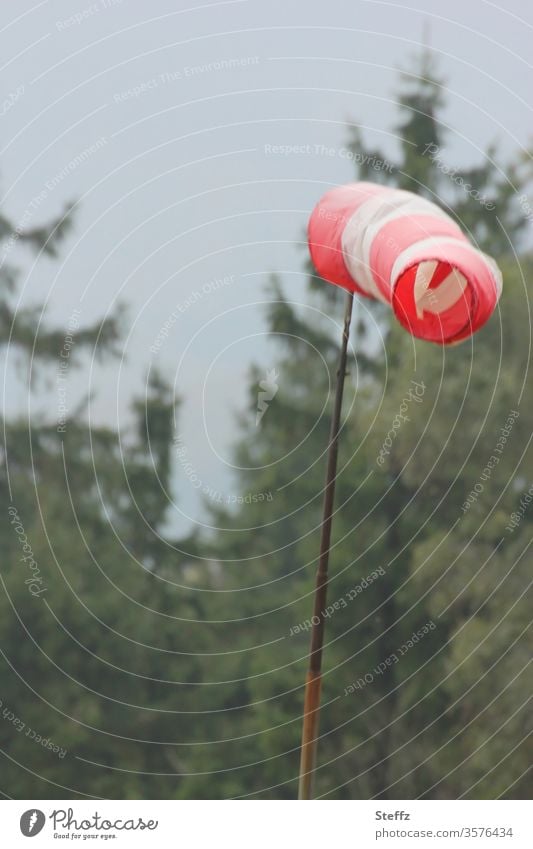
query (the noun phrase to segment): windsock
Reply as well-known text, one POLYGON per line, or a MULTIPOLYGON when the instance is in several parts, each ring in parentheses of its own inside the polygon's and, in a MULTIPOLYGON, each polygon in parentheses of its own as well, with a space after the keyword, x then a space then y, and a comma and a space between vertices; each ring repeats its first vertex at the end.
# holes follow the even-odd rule
POLYGON ((442 345, 451 344, 466 339, 483 326, 494 311, 502 290, 502 275, 494 260, 473 246, 455 222, 435 204, 410 192, 363 182, 333 188, 323 196, 311 214, 308 229, 309 246, 312 260, 319 275, 328 281, 360 295, 383 301, 391 306, 397 319, 413 336, 442 345))

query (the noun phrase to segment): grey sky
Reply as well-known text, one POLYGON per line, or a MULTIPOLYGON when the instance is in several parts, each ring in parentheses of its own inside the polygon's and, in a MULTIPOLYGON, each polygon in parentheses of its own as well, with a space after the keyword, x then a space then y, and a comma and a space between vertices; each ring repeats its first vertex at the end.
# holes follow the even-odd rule
MULTIPOLYGON (((70 398, 90 389, 96 393, 90 413, 99 421, 122 421, 131 393, 142 392, 148 363, 160 364, 184 399, 180 428, 199 478, 215 490, 233 491, 228 469, 234 412, 244 404, 245 373, 253 360, 266 371, 273 363, 276 344, 265 339, 261 305, 269 272, 281 272, 288 296, 305 302, 302 235, 310 209, 327 186, 353 179, 353 167, 343 153, 348 118, 364 127, 368 140, 395 154, 393 93, 397 88, 397 69, 419 45, 426 20, 430 43, 447 83, 446 121, 452 129, 446 153, 452 165, 475 162, 488 142, 496 138, 508 155, 530 140, 532 75, 530 61, 533 12, 525 2, 420 2, 418 7, 397 2, 256 0, 210 3, 127 0, 31 2, 19 0, 1 6, 2 99, 0 133, 2 206, 16 222, 30 218, 32 225, 57 215, 68 200, 79 199, 76 223, 59 262, 28 263, 22 304, 49 297, 49 320, 65 326, 74 309, 81 309, 83 322, 92 320, 111 309, 117 298, 127 304, 125 363, 77 372, 70 398), (172 312, 178 315, 157 355, 149 351, 172 312), (311 150, 289 155, 269 152, 269 145, 309 145, 311 150), (334 155, 321 154, 315 145, 333 149, 334 155), (210 281, 234 277, 217 288, 210 281)), ((184 481, 178 506, 194 518, 200 515, 196 492, 184 481)), ((10 407, 26 405, 25 389, 10 379, 10 407)), ((50 398, 36 401, 38 408, 55 407, 50 398)))

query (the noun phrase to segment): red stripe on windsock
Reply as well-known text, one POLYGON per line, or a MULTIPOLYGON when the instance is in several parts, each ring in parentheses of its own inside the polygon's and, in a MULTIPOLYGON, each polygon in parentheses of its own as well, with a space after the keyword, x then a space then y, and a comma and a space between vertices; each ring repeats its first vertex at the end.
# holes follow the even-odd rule
POLYGON ((368 296, 350 274, 346 266, 342 246, 342 236, 347 223, 360 206, 376 194, 388 192, 385 187, 369 183, 355 183, 332 189, 323 196, 313 211, 308 223, 308 240, 311 257, 315 268, 320 276, 332 283, 362 295, 368 296))

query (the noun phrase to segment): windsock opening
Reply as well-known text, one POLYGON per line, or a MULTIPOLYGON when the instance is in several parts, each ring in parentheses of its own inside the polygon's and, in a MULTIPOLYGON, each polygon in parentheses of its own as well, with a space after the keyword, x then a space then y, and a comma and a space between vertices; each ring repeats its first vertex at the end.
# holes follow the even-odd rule
POLYGON ((392 305, 396 318, 415 337, 441 344, 449 344, 471 334, 472 330, 472 317, 475 312, 475 293, 466 276, 456 267, 447 262, 435 260, 428 260, 409 267, 400 275, 393 292, 392 305))

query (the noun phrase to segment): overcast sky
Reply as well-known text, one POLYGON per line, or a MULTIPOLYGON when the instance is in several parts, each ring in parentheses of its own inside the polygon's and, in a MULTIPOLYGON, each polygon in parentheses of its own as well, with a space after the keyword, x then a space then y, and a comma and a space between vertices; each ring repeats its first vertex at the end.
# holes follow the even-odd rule
MULTIPOLYGON (((265 371, 273 365, 277 341, 266 339, 262 305, 269 273, 279 272, 289 296, 305 304, 302 236, 310 209, 329 185, 353 180, 353 167, 344 154, 347 120, 359 122, 369 140, 394 156, 395 144, 397 70, 419 46, 424 32, 446 81, 447 108, 443 116, 451 129, 446 154, 452 165, 478 162, 488 142, 497 139, 508 157, 531 140, 531 54, 533 10, 518 0, 500 4, 478 0, 383 2, 371 0, 237 0, 209 3, 131 0, 57 0, 4 2, 0 6, 2 81, 0 148, 2 209, 16 221, 37 224, 59 214, 66 202, 77 200, 75 226, 59 261, 26 259, 22 305, 47 299, 49 321, 66 328, 75 309, 84 324, 126 303, 124 360, 102 369, 87 363, 68 390, 72 405, 81 392, 94 392, 91 414, 98 422, 123 423, 131 393, 142 393, 147 366, 158 363, 184 399, 179 428, 199 477, 216 490, 233 491, 229 470, 235 411, 243 407, 246 372, 253 360, 265 371), (296 155, 276 152, 275 145, 310 145, 296 155), (157 336, 172 314, 174 323, 165 340, 157 336)), ((195 491, 183 487, 174 524, 184 528, 201 514, 195 491)), ((25 387, 9 377, 9 408, 26 405, 25 387)), ((54 414, 55 397, 33 402, 54 414)), ((10 260, 25 261, 15 245, 10 260)))

